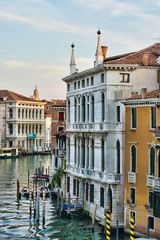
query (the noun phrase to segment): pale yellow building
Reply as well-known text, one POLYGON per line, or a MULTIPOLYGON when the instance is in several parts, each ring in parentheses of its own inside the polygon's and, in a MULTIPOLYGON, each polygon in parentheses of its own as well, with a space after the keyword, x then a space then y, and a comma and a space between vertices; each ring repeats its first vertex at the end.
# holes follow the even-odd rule
POLYGON ((140 233, 143 235, 149 235, 160 239, 160 90, 149 92, 144 88, 141 93, 142 94, 137 95, 133 93, 131 98, 125 101, 125 132, 126 130, 125 139, 125 172, 124 196, 125 212, 125 229, 129 230, 130 226, 129 221, 132 213, 135 217, 135 232, 140 233))

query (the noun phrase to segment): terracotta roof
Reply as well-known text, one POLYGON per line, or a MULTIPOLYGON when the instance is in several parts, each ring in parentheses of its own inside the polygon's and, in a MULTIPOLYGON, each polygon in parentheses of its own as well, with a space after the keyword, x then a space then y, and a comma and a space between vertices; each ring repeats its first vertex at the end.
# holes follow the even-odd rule
POLYGON ((152 91, 144 93, 145 94, 140 93, 142 94, 134 94, 132 97, 128 98, 127 99, 127 100, 142 99, 155 98, 159 98, 160 96, 160 89, 159 89, 152 91))
POLYGON ((160 43, 156 43, 146 48, 139 51, 125 54, 112 57, 106 58, 104 61, 104 63, 111 64, 134 64, 152 66, 160 66, 160 64, 157 63, 156 60, 160 55, 160 43), (145 63, 144 60, 144 55, 146 54, 145 59, 145 63), (147 65, 146 63, 147 60, 147 65))
POLYGON ((6 100, 19 101, 17 100, 22 101, 29 101, 40 102, 35 100, 35 99, 24 96, 18 93, 12 92, 14 91, 4 90, 0 90, 0 99, 6 100))
POLYGON ((53 100, 47 102, 47 104, 52 106, 59 107, 66 107, 66 100, 57 99, 53 99, 53 100))

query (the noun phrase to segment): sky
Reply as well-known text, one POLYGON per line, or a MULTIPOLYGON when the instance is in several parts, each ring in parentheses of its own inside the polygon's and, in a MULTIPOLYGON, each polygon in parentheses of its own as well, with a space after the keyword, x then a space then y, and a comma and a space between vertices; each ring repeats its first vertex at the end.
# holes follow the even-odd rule
POLYGON ((38 87, 41 99, 64 99, 66 94, 66 86, 62 79, 69 74, 69 66, 72 41, 75 45, 75 56, 77 67, 80 71, 93 67, 97 41, 97 29, 100 28, 102 35, 102 44, 108 46, 108 51, 107 56, 111 56, 134 51, 144 48, 160 40, 160 0, 79 0, 0 0, 0 89, 8 89, 17 92, 26 96, 32 95, 36 84, 38 87))

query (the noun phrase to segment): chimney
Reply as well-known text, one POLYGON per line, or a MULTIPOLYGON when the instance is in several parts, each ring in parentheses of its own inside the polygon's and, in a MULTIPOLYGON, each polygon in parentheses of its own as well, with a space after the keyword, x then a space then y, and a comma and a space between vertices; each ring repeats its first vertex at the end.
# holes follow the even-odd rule
POLYGON ((101 47, 102 49, 103 57, 105 60, 107 52, 108 48, 107 46, 103 46, 101 47))
POLYGON ((142 99, 146 98, 147 92, 147 88, 142 88, 141 91, 142 99))
POLYGON ((151 53, 147 52, 144 52, 142 56, 142 63, 144 66, 148 66, 149 64, 149 54, 151 53))
POLYGON ((139 92, 131 92, 131 98, 136 96, 138 93, 139 92))

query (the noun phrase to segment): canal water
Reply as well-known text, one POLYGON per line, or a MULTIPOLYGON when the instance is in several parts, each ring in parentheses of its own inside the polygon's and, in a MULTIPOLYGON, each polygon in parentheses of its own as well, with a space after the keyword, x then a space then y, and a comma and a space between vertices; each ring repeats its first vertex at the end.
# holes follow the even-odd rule
MULTIPOLYGON (((42 227, 42 202, 40 202, 40 218, 39 223, 35 222, 32 217, 30 220, 29 209, 29 200, 22 199, 18 202, 16 198, 16 182, 18 177, 21 189, 27 185, 28 169, 30 170, 30 175, 32 175, 37 167, 44 166, 44 168, 52 167, 52 161, 51 156, 28 156, 15 159, 0 159, 0 239, 9 239, 13 240, 20 239, 43 239, 48 240, 52 239, 57 240, 61 239, 68 240, 103 240, 105 239, 104 235, 100 234, 100 229, 96 227, 94 233, 92 232, 91 227, 91 223, 90 219, 87 219, 82 216, 77 215, 69 219, 60 218, 56 213, 56 208, 55 204, 48 198, 46 201, 45 227, 42 227)), ((113 240, 116 238, 112 238, 113 240)))

